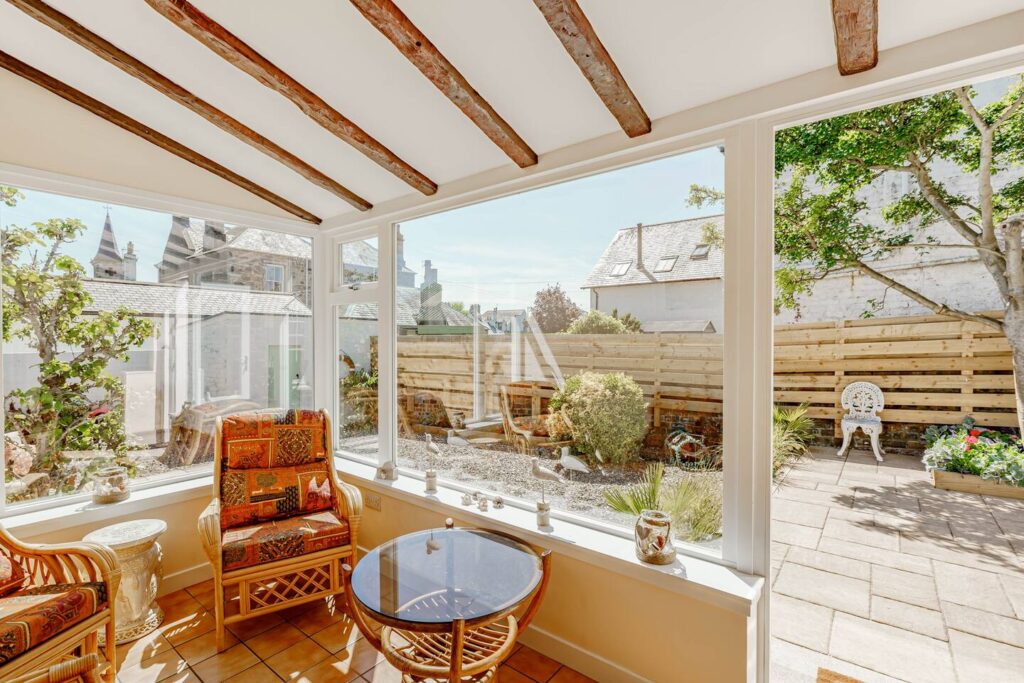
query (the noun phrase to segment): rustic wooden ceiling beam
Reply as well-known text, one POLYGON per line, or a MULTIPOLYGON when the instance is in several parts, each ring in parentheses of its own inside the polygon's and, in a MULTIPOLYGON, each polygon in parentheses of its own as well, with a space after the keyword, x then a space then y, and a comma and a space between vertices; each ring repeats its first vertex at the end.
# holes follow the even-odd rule
POLYGON ((19 60, 6 52, 0 51, 0 67, 9 71, 46 89, 64 99, 125 130, 138 136, 178 157, 210 172, 302 219, 317 224, 321 222, 320 218, 257 184, 155 130, 49 75, 19 60))
POLYGON ((579 67, 598 95, 629 137, 635 137, 651 132, 650 120, 576 0, 533 0, 569 54, 579 67))
POLYGON ((40 0, 8 0, 8 2, 48 27, 60 33, 91 52, 187 108, 224 131, 283 164, 310 182, 335 195, 362 211, 372 209, 372 204, 257 132, 169 79, 126 52, 40 0))
POLYGON ((366 19, 396 46, 403 55, 454 104, 489 138, 516 163, 523 168, 537 164, 537 155, 517 133, 470 84, 467 80, 395 4, 392 0, 350 0, 366 19))
POLYGON ((272 63, 230 31, 185 0, 145 0, 153 9, 230 63, 288 99, 314 121, 414 188, 426 195, 433 195, 438 188, 434 182, 408 164, 302 84, 272 63))
POLYGON ((838 69, 842 76, 851 75, 872 69, 877 65, 878 59, 877 35, 878 31, 878 13, 877 0, 832 0, 832 6, 834 33, 837 55, 838 69))

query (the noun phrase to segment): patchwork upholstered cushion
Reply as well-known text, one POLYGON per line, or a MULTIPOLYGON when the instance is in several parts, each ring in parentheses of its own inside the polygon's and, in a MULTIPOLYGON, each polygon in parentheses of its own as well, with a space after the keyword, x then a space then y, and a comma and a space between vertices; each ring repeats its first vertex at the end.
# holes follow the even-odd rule
POLYGON ((349 527, 347 521, 338 518, 333 512, 324 511, 224 530, 222 538, 222 551, 223 567, 226 571, 268 563, 345 545, 349 542, 349 527))
POLYGON ((329 509, 333 506, 333 494, 327 463, 323 461, 287 468, 226 470, 221 473, 221 528, 226 529, 311 512, 329 509))
POLYGON ((226 469, 260 469, 302 465, 325 460, 328 452, 326 424, 321 413, 309 410, 265 410, 237 414, 223 418, 223 441, 222 466, 226 469))
POLYGON ((7 595, 21 588, 26 578, 26 573, 21 565, 6 555, 0 553, 0 597, 7 595))
POLYGON ((107 602, 106 587, 104 583, 83 583, 79 584, 62 584, 34 587, 0 598, 0 664, 5 663, 72 626, 92 616, 105 607, 107 602))

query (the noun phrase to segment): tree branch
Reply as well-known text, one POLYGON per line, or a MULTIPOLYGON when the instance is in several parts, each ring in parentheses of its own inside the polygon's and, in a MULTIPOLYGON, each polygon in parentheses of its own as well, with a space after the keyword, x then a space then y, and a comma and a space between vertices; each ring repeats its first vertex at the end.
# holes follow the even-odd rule
POLYGON ((859 271, 927 308, 937 314, 986 325, 1002 332, 1003 324, 1000 320, 983 315, 970 313, 949 307, 945 304, 941 304, 906 286, 867 265, 861 261, 857 261, 855 266, 859 271))
POLYGON ((1024 91, 1022 91, 1020 95, 1006 108, 994 122, 991 127, 994 129, 999 127, 1015 114, 1024 104, 1024 91))
POLYGON ((978 246, 981 235, 975 230, 948 205, 932 182, 927 168, 915 154, 909 152, 908 160, 913 169, 913 173, 918 182, 922 194, 928 203, 966 240, 973 246, 978 246))
POLYGON ((969 96, 969 88, 967 86, 955 89, 953 91, 959 102, 962 109, 972 121, 974 125, 980 132, 984 133, 989 130, 989 126, 974 105, 969 96))

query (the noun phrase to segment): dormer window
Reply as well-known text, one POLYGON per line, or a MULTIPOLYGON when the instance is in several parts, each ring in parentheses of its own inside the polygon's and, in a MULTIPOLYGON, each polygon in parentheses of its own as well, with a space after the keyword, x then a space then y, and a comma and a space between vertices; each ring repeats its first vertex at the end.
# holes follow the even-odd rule
POLYGON ((690 256, 690 260, 707 260, 710 249, 710 245, 706 244, 697 244, 690 256))
POLYGON ((678 256, 667 256, 659 259, 652 271, 656 273, 669 272, 673 270, 675 266, 678 256))
POLYGON ((619 277, 625 275, 629 269, 633 261, 624 261, 613 264, 610 275, 614 277, 619 277))

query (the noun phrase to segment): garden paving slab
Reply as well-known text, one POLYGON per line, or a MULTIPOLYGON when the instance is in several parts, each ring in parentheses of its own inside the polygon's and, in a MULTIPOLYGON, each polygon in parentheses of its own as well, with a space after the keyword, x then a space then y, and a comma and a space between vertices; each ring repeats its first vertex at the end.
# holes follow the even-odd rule
POLYGON ((946 623, 949 628, 1005 643, 1017 647, 1024 647, 1024 621, 1015 618, 998 615, 971 607, 949 602, 942 602, 942 610, 946 623))
POLYGON ((879 565, 873 565, 871 571, 871 595, 876 595, 934 610, 939 610, 939 603, 934 578, 879 565))
POLYGON ((833 538, 823 537, 818 546, 819 551, 851 558, 930 576, 933 574, 932 561, 926 558, 903 554, 896 551, 892 551, 833 538))
POLYGON ((902 533, 900 551, 905 554, 929 558, 936 560, 991 572, 1019 575, 1021 571, 1021 560, 1014 553, 1010 553, 998 547, 987 547, 961 540, 933 536, 925 534, 916 534, 902 533))
POLYGON ((790 545, 807 547, 812 549, 816 547, 821 534, 821 530, 817 528, 774 520, 771 522, 772 539, 790 545))
POLYGON ((1024 619, 1024 576, 1018 576, 1002 575, 999 577, 1001 583, 1014 611, 1015 615, 1018 619, 1024 619))
POLYGON ((832 656, 881 673, 911 682, 932 683, 948 682, 955 683, 956 679, 949 648, 944 641, 847 614, 837 613, 833 621, 832 644, 832 656))
POLYGON ((876 595, 871 597, 871 620, 911 631, 943 641, 947 640, 946 626, 941 612, 876 595))
POLYGON ((936 586, 941 600, 971 607, 1006 616, 1014 616, 1014 612, 997 575, 993 573, 972 568, 936 561, 934 565, 936 586))
POLYGON ((773 495, 773 505, 780 499, 832 507, 843 504, 840 498, 841 494, 836 494, 831 492, 815 489, 811 489, 787 485, 784 485, 778 487, 773 495))
POLYGON ((864 683, 892 683, 893 678, 782 640, 773 638, 771 645, 771 670, 770 679, 771 683, 816 683, 819 668, 824 668, 850 677, 864 683))
POLYGON ((800 547, 792 547, 786 557, 786 562, 794 563, 862 580, 870 580, 871 572, 871 565, 864 561, 800 547))
POLYGON ((962 682, 1000 682, 1019 681, 1024 670, 1024 649, 954 630, 949 630, 949 639, 957 672, 962 682))
POLYGON ((865 522, 858 522, 830 517, 826 522, 821 533, 825 536, 894 551, 900 550, 899 533, 887 528, 875 526, 873 521, 869 524, 865 522))
POLYGON ((829 639, 834 611, 830 608, 779 594, 773 599, 771 607, 771 636, 826 654, 829 650, 829 639))
POLYGON ((869 582, 786 562, 782 568, 774 585, 774 592, 867 618, 870 612, 870 597, 869 582))
POLYGON ((829 511, 828 507, 819 505, 780 499, 776 499, 772 506, 772 519, 775 520, 819 528, 823 527, 829 511))

